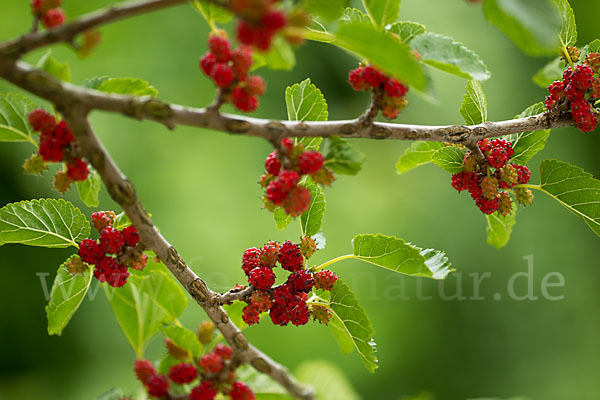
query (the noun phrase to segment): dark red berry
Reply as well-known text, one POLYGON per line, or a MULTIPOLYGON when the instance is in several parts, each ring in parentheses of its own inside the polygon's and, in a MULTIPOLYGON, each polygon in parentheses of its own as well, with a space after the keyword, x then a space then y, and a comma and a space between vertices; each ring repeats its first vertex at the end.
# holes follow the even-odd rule
POLYGON ((312 174, 318 171, 324 164, 324 158, 321 153, 313 150, 302 153, 299 157, 298 160, 298 166, 302 174, 312 174))
POLYGON ((240 87, 236 87, 233 92, 232 97, 232 101, 234 106, 239 110, 243 112, 251 112, 255 111, 258 107, 258 100, 257 96, 251 94, 244 88, 240 87))
POLYGON ((187 363, 182 363, 171 367, 169 373, 169 378, 174 382, 180 384, 186 384, 190 383, 195 380, 198 374, 196 368, 193 364, 187 363))
POLYGON ((190 400, 213 400, 218 393, 213 384, 209 381, 203 381, 201 384, 193 388, 190 394, 190 400))
POLYGON ((379 88, 387 79, 385 76, 372 66, 365 66, 363 73, 363 79, 373 88, 379 88))
POLYGON ((122 230, 122 235, 124 239, 124 243, 128 246, 133 247, 135 247, 140 240, 140 238, 139 234, 137 230, 134 226, 130 226, 125 228, 122 230))
POLYGON ((281 247, 279 253, 279 262, 284 269, 293 272, 297 271, 301 269, 303 265, 303 258, 300 250, 298 246, 290 241, 286 241, 281 247))
POLYGON ((106 253, 115 254, 119 252, 123 246, 124 242, 123 235, 117 230, 111 226, 108 226, 101 231, 100 236, 100 242, 103 249, 106 253))
POLYGON ((242 268, 247 275, 249 275, 251 270, 261 266, 261 256, 262 254, 260 249, 256 248, 249 248, 243 253, 242 260, 242 268))
POLYGON ((265 168, 268 173, 272 175, 277 176, 279 173, 281 168, 281 164, 278 159, 278 154, 277 150, 276 150, 269 154, 269 155, 265 161, 265 168))
POLYGON ((231 360, 233 356, 233 349, 230 347, 223 344, 217 344, 214 349, 213 352, 219 356, 220 356, 222 360, 231 360))
POLYGON ((47 11, 42 17, 42 21, 43 25, 47 28, 52 28, 57 27, 63 24, 66 18, 64 13, 62 9, 58 8, 54 8, 47 11))
POLYGON ((232 67, 235 78, 241 81, 245 80, 253 62, 252 54, 252 50, 247 46, 240 46, 232 52, 232 59, 233 65, 232 67))
POLYGON ((249 387, 245 384, 241 382, 234 382, 231 389, 229 393, 231 400, 255 400, 256 396, 249 387))
POLYGON ((250 273, 248 281, 252 285, 259 290, 267 290, 271 288, 275 282, 275 275, 272 268, 266 267, 259 267, 253 269, 250 273))
POLYGON ((273 324, 283 326, 287 325, 290 321, 290 317, 288 313, 286 305, 279 303, 275 303, 271 308, 269 314, 273 324))
POLYGON ((215 57, 218 62, 230 62, 232 54, 231 49, 231 45, 228 39, 220 35, 214 35, 208 38, 208 46, 210 51, 215 57))
POLYGON ((293 273, 288 276, 287 283, 292 293, 309 292, 314 285, 313 277, 312 277, 311 273, 305 270, 300 270, 293 273))
POLYGON ((262 77, 255 75, 251 75, 246 78, 246 90, 250 96, 259 96, 263 95, 266 91, 266 84, 262 77))
POLYGON ((115 259, 110 257, 103 257, 96 265, 94 270, 94 274, 95 278, 102 282, 107 282, 113 275, 114 271, 118 269, 118 265, 115 259))
POLYGON ((252 294, 251 299, 251 304, 259 313, 268 311, 271 307, 273 303, 273 299, 269 292, 257 290, 252 294))
POLYGON ((149 379, 156 374, 156 372, 151 362, 145 359, 140 359, 135 361, 134 366, 134 371, 138 379, 142 384, 146 384, 149 379))
POLYGON ((332 271, 327 270, 323 270, 318 272, 313 275, 314 284, 316 289, 320 289, 330 291, 332 290, 334 285, 338 278, 332 271))
POLYGON ((169 388, 169 383, 166 377, 162 375, 155 375, 150 377, 146 383, 146 385, 149 395, 160 398, 166 395, 169 388))
POLYGON ((279 245, 277 242, 269 241, 263 248, 261 252, 261 266, 266 267, 273 268, 278 260, 279 250, 279 245))
POLYGON ((384 89, 387 95, 394 98, 397 98, 405 96, 408 90, 408 88, 398 81, 392 78, 391 78, 386 81, 384 85, 384 89))
POLYGON ((288 304, 288 313, 290 317, 290 322, 294 325, 299 326, 307 324, 310 318, 310 312, 306 302, 302 301, 296 301, 288 304))
POLYGON ((221 88, 228 88, 232 83, 234 79, 233 72, 231 67, 225 63, 221 63, 217 62, 213 67, 210 73, 210 77, 211 77, 216 85, 221 88))
POLYGON ((211 72, 217 61, 215 55, 209 52, 204 55, 200 60, 200 67, 205 74, 205 75, 210 76, 211 72))
POLYGON ((52 133, 52 137, 60 143, 61 145, 66 146, 75 141, 74 137, 69 127, 65 121, 61 121, 56 127, 52 133))
POLYGON ((107 282, 112 287, 118 288, 121 287, 126 283, 129 276, 129 272, 126 266, 121 264, 117 264, 117 266, 111 271, 113 272, 109 274, 107 282))
POLYGON ((309 209, 311 200, 310 191, 306 187, 298 186, 290 190, 283 204, 283 208, 287 214, 293 217, 298 217, 300 216, 309 209))
POLYGON ((64 150, 63 146, 59 141, 52 139, 48 139, 41 142, 39 149, 39 154, 43 159, 44 161, 53 162, 59 162, 63 160, 64 156, 64 150))
POLYGON ((112 226, 116 217, 115 213, 111 211, 100 211, 92 214, 91 216, 93 224, 95 228, 100 233, 104 228, 108 226, 112 226))
POLYGON ((52 115, 43 109, 36 109, 29 113, 28 118, 29 121, 34 130, 40 132, 51 132, 55 129, 57 125, 56 120, 53 115, 52 115))
POLYGON ((260 319, 260 313, 258 309, 253 305, 251 304, 247 304, 249 305, 245 306, 242 312, 242 318, 245 323, 250 326, 258 323, 260 319))
POLYGON ((207 373, 217 373, 221 371, 223 367, 223 364, 221 359, 218 355, 213 353, 209 353, 201 358, 199 364, 202 369, 207 373))
POLYGON ((83 181, 88 178, 89 173, 89 169, 87 163, 80 158, 72 158, 67 164, 67 174, 69 178, 73 181, 83 181))
POLYGON ((97 241, 90 239, 84 239, 79 246, 78 254, 84 262, 94 265, 98 263, 104 256, 104 251, 98 243, 97 241))
POLYGON ((263 17, 261 21, 262 28, 268 30, 275 31, 281 29, 286 26, 287 23, 286 18, 284 13, 280 11, 271 11, 266 13, 263 17))

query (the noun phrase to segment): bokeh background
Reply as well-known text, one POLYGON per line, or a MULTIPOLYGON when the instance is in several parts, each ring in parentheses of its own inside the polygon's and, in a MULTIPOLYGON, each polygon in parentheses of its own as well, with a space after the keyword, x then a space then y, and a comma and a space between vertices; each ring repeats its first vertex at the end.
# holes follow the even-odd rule
MULTIPOLYGON (((448 174, 432 165, 398 176, 393 165, 408 143, 358 140, 353 143, 369 158, 357 177, 341 177, 326 191, 328 206, 323 227, 328 246, 316 255, 315 263, 351 252, 351 238, 358 233, 381 233, 401 237, 420 246, 446 250, 458 271, 443 284, 447 294, 455 293, 462 279, 462 295, 473 297, 473 273, 491 273, 481 284, 480 294, 485 300, 443 300, 437 281, 406 279, 353 260, 335 265, 338 273, 354 289, 375 325, 380 367, 374 375, 366 372, 357 355, 342 356, 328 328, 315 324, 302 328, 273 326, 267 322, 246 331, 251 341, 292 369, 306 359, 328 359, 340 367, 364 399, 396 399, 425 391, 440 399, 454 400, 479 397, 596 400, 600 394, 600 312, 598 239, 582 222, 548 198, 538 193, 534 206, 521 211, 510 244, 500 252, 486 244, 485 219, 466 195, 459 196, 450 186, 448 174), (507 283, 513 274, 527 270, 526 256, 534 256, 532 286, 538 301, 516 301, 507 296, 507 283), (546 273, 561 272, 566 284, 549 292, 564 299, 552 302, 541 297, 540 287, 546 273)), ((244 249, 271 240, 298 239, 297 223, 278 233, 269 213, 260 209, 260 189, 256 182, 271 146, 261 139, 239 137, 183 127, 170 132, 160 125, 99 113, 92 115, 95 129, 117 162, 134 183, 160 230, 215 290, 225 290, 244 278, 238 262, 244 249)), ((137 391, 131 365, 135 358, 104 297, 85 301, 61 337, 46 335, 45 300, 38 273, 44 273, 49 286, 59 265, 72 251, 7 246, 0 248, 0 398, 15 400, 40 398, 69 400, 90 399, 114 386, 137 391)), ((80 61, 66 46, 55 47, 53 57, 70 63, 75 84, 98 75, 145 78, 158 88, 161 99, 200 107, 209 103, 215 90, 197 69, 197 59, 206 49, 207 24, 189 6, 183 6, 117 23, 103 29, 103 44, 92 57, 80 61)), ((528 58, 483 19, 480 7, 461 0, 404 0, 400 18, 424 23, 428 30, 452 36, 480 54, 494 76, 484 84, 492 120, 508 119, 546 95, 530 78, 547 60, 528 58)), ((257 115, 285 119, 284 89, 309 76, 327 97, 331 119, 355 117, 366 107, 368 96, 353 92, 346 82, 347 71, 357 64, 348 54, 323 44, 308 43, 297 51, 298 65, 292 72, 261 71, 269 86, 257 115)), ((20 166, 33 150, 28 144, 0 145, 0 205, 27 199, 56 196, 49 178, 25 176, 20 166)), ((466 81, 434 71, 439 102, 432 105, 411 93, 409 109, 399 118, 400 122, 430 124, 463 123, 458 113, 466 81)), ((555 158, 571 162, 600 177, 599 134, 583 134, 572 128, 554 131, 545 151, 532 160, 533 182, 538 179, 537 167, 542 159, 555 158)), ((28 0, 2 0, 0 4, 0 40, 5 40, 26 31, 30 24, 28 0)), ((599 37, 597 17, 600 13, 600 1, 571 0, 579 27, 581 45, 599 37)), ((114 2, 106 0, 65 1, 65 9, 70 18, 114 2)), ((198 307, 190 306, 181 320, 192 329, 204 316, 198 307)), ((159 337, 148 348, 149 357, 159 357, 164 349, 159 337)), ((103 189, 101 209, 116 208, 103 189)), ((525 278, 518 278, 515 291, 520 294, 528 290, 525 278)), ((64 196, 91 214, 72 191, 64 196)), ((0 91, 19 91, 0 81, 0 91)), ((33 63, 43 54, 39 52, 26 57, 33 63)))

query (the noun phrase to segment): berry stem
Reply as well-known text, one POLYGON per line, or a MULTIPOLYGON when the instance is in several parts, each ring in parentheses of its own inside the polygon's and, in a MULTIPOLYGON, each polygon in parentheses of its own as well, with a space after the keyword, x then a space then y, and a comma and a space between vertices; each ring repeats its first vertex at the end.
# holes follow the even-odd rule
POLYGON ((561 37, 560 39, 561 43, 562 51, 567 61, 573 70, 575 68, 574 64, 571 58, 566 45, 561 37))
POLYGON ((319 271, 331 265, 343 260, 349 259, 356 258, 356 256, 352 254, 349 254, 332 259, 314 268, 314 271, 319 271))

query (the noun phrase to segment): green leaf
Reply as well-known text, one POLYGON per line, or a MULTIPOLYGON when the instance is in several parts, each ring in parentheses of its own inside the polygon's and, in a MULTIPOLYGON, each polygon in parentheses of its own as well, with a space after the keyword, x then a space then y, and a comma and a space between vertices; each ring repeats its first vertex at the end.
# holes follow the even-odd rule
POLYGON ((395 34, 388 32, 380 32, 372 24, 356 22, 342 25, 336 34, 334 43, 338 46, 357 54, 366 59, 386 73, 407 83, 418 90, 424 90, 426 86, 426 77, 422 67, 409 47, 397 39, 395 34))
POLYGON ((319 185, 311 183, 307 185, 311 196, 311 203, 309 209, 301 215, 301 220, 300 218, 301 226, 302 236, 313 236, 319 232, 321 228, 326 207, 325 197, 319 185))
POLYGON ((568 1, 566 0, 553 0, 557 6, 559 11, 562 27, 560 32, 560 36, 562 43, 566 46, 573 46, 577 44, 577 29, 575 17, 574 13, 568 1))
POLYGON ((71 246, 78 247, 78 243, 89 236, 90 230, 90 224, 86 218, 76 206, 62 199, 41 199, 8 204, 0 209, 0 246, 11 243, 53 248, 65 248, 71 246))
POLYGON ((411 276, 417 276, 438 279, 445 279, 448 274, 454 270, 443 252, 430 249, 422 249, 407 243, 403 240, 395 237, 390 236, 366 234, 361 234, 354 237, 353 241, 354 257, 363 261, 400 273, 411 276))
POLYGON ((418 141, 413 143, 409 148, 408 147, 399 159, 396 165, 396 169, 399 174, 406 172, 412 169, 425 164, 430 163, 435 152, 446 146, 440 142, 430 142, 418 141))
POLYGON ((348 354, 355 350, 357 351, 363 363, 369 372, 373 373, 377 368, 376 347, 373 337, 375 332, 369 319, 365 311, 361 306, 352 290, 339 278, 332 289, 329 305, 333 317, 329 325, 338 343, 343 354, 348 354))
POLYGON ((123 287, 115 289, 103 284, 104 289, 115 316, 122 330, 138 357, 142 357, 146 343, 160 330, 162 324, 172 322, 179 317, 187 305, 187 299, 186 294, 183 290, 164 269, 162 266, 149 262, 143 273, 131 269, 129 279, 123 287))
POLYGON ((564 61, 560 57, 556 57, 536 73, 532 79, 535 84, 545 89, 556 80, 562 80, 563 73, 565 68, 564 65, 564 61))
POLYGON ((321 137, 303 137, 301 138, 296 138, 296 143, 303 144, 305 148, 306 151, 311 150, 318 151, 323 140, 323 138, 321 137))
POLYGON ((202 355, 203 350, 203 346, 198 339, 195 333, 188 329, 184 327, 175 325, 170 325, 164 326, 161 329, 164 335, 170 339, 175 345, 183 349, 188 351, 193 357, 197 357, 202 355))
POLYGON ((507 244, 510 239, 514 225, 515 225, 516 221, 517 206, 513 202, 512 212, 506 216, 500 216, 497 212, 486 216, 487 224, 487 243, 495 247, 499 250, 507 244))
POLYGON ((374 25, 380 28, 384 28, 388 24, 395 22, 398 17, 400 8, 401 0, 362 0, 363 4, 369 15, 374 25))
MULTIPOLYGON (((522 165, 526 165, 539 151, 543 150, 550 134, 550 129, 541 130, 511 135, 510 140, 513 144, 514 154, 510 162, 522 165)), ((546 111, 545 107, 543 103, 538 103, 531 106, 521 113, 517 118, 523 118, 536 115, 546 111)))
POLYGON ((99 204, 99 195, 102 185, 102 181, 99 175, 95 169, 92 169, 86 180, 77 182, 77 187, 79 195, 84 204, 89 207, 97 207, 99 204))
POLYGON ((485 65, 477 54, 452 38, 433 33, 424 33, 411 40, 411 47, 419 53, 423 62, 433 67, 443 71, 463 78, 482 81, 489 79, 491 74, 485 65))
POLYGON ((397 22, 389 26, 388 31, 398 35, 403 42, 408 44, 416 37, 426 32, 426 27, 419 23, 408 21, 403 21, 397 22))
POLYGON ((296 378, 302 382, 311 385, 317 394, 317 398, 325 400, 360 400, 360 397, 353 387, 350 381, 336 365, 328 361, 320 360, 316 361, 306 361, 299 365, 294 371, 296 378))
MULTIPOLYGON (((328 108, 327 103, 321 91, 311 82, 310 77, 300 83, 298 83, 286 88, 285 97, 288 116, 289 121, 326 121, 328 118, 328 108)), ((306 138, 312 140, 316 138, 306 138)))
POLYGON ((278 36, 273 39, 270 49, 265 55, 266 66, 270 69, 275 70, 279 70, 290 71, 296 65, 296 58, 292 46, 282 36, 278 36))
POLYGON ((236 370, 237 380, 246 383, 252 390, 256 396, 256 400, 293 400, 283 387, 267 375, 259 372, 248 365, 242 365, 236 370))
POLYGON ((211 25, 215 23, 226 23, 233 19, 234 15, 223 7, 220 7, 206 0, 192 0, 192 6, 205 18, 207 22, 211 25))
POLYGON ((460 173, 463 169, 463 162, 465 151, 457 146, 446 146, 436 151, 432 158, 432 162, 451 174, 460 173))
POLYGON ((33 130, 28 121, 28 114, 36 108, 35 104, 21 95, 9 93, 0 93, 0 142, 22 142, 27 141, 36 143, 32 136, 33 130))
POLYGON ((595 40, 588 44, 587 47, 587 51, 588 53, 595 52, 600 53, 600 39, 595 39, 595 40))
POLYGON ((284 229, 290 224, 293 219, 292 217, 285 212, 283 208, 279 207, 273 212, 273 216, 276 224, 276 228, 279 230, 283 230, 284 229))
POLYGON ((600 237, 600 181, 579 167, 571 165, 565 162, 554 160, 546 160, 541 163, 540 169, 541 173, 541 184, 540 189, 553 198, 574 214, 578 216, 600 237))
POLYGON ((97 77, 89 80, 84 83, 84 87, 104 92, 110 93, 139 96, 150 96, 155 97, 158 95, 158 91, 146 81, 138 78, 119 78, 97 77))
POLYGON ((73 275, 67 270, 67 265, 75 256, 70 256, 59 268, 51 290, 49 304, 45 307, 48 323, 48 335, 60 335, 82 302, 88 290, 92 280, 92 267, 81 274, 73 275))
POLYGON ((320 0, 306 0, 303 5, 306 10, 311 13, 322 18, 327 21, 332 21, 340 17, 344 13, 344 8, 348 5, 349 1, 347 0, 330 0, 326 1, 320 0))
POLYGON ((113 388, 96 398, 95 400, 118 400, 124 398, 123 393, 121 389, 117 388, 113 388))
POLYGON ((70 68, 68 63, 61 63, 51 57, 52 50, 47 51, 38 62, 36 66, 50 75, 60 80, 67 82, 71 82, 71 77, 70 68))
POLYGON ((346 8, 344 11, 343 20, 352 23, 356 22, 360 23, 362 22, 366 22, 370 23, 371 21, 370 17, 366 14, 360 10, 355 8, 346 8))
POLYGON ((361 169, 366 157, 365 155, 357 150, 346 140, 336 136, 332 136, 325 141, 323 152, 325 159, 325 165, 333 171, 339 174, 350 175, 356 175, 361 169))
POLYGON ((487 108, 488 106, 486 97, 480 82, 471 80, 468 83, 466 87, 466 93, 459 111, 467 125, 477 125, 487 121, 487 108))
POLYGON ((486 19, 499 29, 525 53, 532 56, 556 55, 560 47, 559 34, 561 30, 561 19, 557 8, 553 0, 485 0, 483 8, 486 19))
POLYGON ((125 213, 126 212, 122 212, 118 214, 117 213, 115 220, 113 224, 113 227, 118 230, 121 230, 127 227, 132 225, 132 224, 129 218, 125 213))

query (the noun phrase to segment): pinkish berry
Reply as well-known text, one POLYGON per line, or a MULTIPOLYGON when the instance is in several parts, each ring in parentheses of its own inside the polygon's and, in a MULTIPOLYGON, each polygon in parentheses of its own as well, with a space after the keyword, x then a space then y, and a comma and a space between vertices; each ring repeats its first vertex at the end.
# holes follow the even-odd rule
POLYGON ((334 285, 338 278, 334 272, 327 270, 323 270, 318 272, 313 275, 314 284, 316 289, 320 289, 330 291, 332 290, 334 285))

